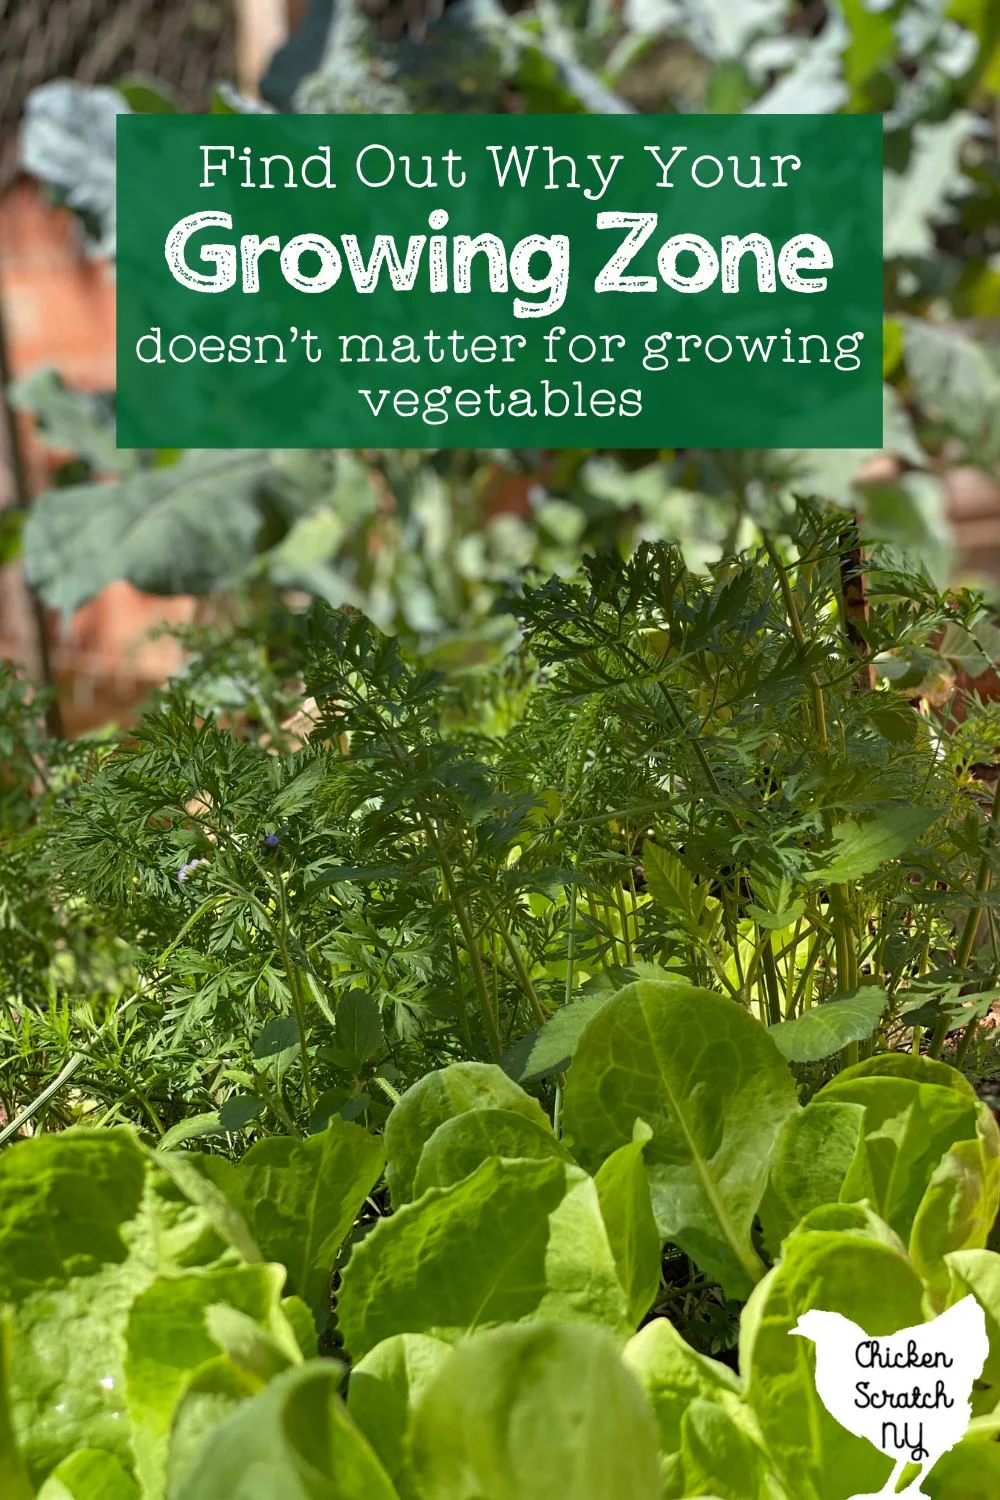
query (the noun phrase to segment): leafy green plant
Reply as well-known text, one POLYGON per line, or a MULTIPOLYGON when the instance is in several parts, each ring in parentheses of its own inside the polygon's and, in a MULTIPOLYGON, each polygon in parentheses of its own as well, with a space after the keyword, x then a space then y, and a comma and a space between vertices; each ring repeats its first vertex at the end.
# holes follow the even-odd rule
POLYGON ((1000 974, 994 930, 995 807, 986 812, 974 768, 993 754, 995 710, 970 700, 961 724, 916 712, 908 700, 952 659, 984 671, 996 650, 979 597, 941 593, 883 552, 870 561, 868 617, 853 634, 846 612, 841 521, 800 507, 794 550, 770 539, 726 559, 706 581, 672 547, 647 545, 626 562, 605 554, 568 579, 525 582, 498 617, 514 650, 458 643, 421 652, 349 610, 287 614, 270 642, 212 646, 126 737, 90 747, 58 803, 37 801, 33 838, 51 910, 94 913, 138 970, 116 1003, 76 1007, 59 1031, 41 979, 10 970, 18 1008, 6 1021, 19 1049, 8 1070, 11 1117, 76 1056, 72 1097, 96 1119, 123 1114, 160 1134, 302 1133, 338 1114, 379 1126, 404 1085, 452 1059, 487 1059, 552 1096, 582 1026, 622 984, 649 971, 730 996, 757 1017, 814 1088, 831 1068, 890 1043, 968 1055, 1000 974), (282 715, 304 697, 303 728, 292 733, 282 715), (881 680, 875 689, 860 679, 871 663, 881 680))
POLYGON ((392 1111, 381 1143, 357 1126, 336 1121, 308 1142, 262 1141, 240 1163, 144 1146, 130 1130, 72 1130, 20 1144, 0 1159, 0 1298, 6 1311, 6 1382, 0 1410, 0 1458, 16 1496, 115 1494, 183 1500, 223 1493, 431 1500, 468 1494, 546 1497, 567 1481, 581 1495, 764 1497, 839 1500, 884 1481, 889 1461, 836 1424, 814 1394, 811 1350, 787 1335, 807 1306, 843 1312, 876 1337, 933 1316, 971 1291, 985 1309, 992 1344, 968 1437, 934 1470, 932 1494, 942 1500, 967 1498, 970 1473, 993 1474, 1000 1352, 997 1256, 985 1246, 1000 1200, 1000 1129, 954 1068, 901 1053, 848 1068, 803 1107, 775 1043, 733 999, 662 980, 623 987, 584 1028, 568 1073, 561 1130, 496 1065, 459 1063, 421 1079, 392 1111), (670 1235, 749 1295, 741 1319, 738 1372, 693 1350, 662 1311, 659 1248, 670 1235), (664 1039, 711 1023, 716 1044, 674 1055, 664 1039), (391 1198, 375 1220, 354 1220, 384 1165, 391 1198), (609 1025, 624 1037, 645 1033, 645 1050, 604 1046, 609 1025), (333 1307, 335 1357, 316 1355, 333 1307), (598 1088, 609 1112, 589 1108, 598 1088))

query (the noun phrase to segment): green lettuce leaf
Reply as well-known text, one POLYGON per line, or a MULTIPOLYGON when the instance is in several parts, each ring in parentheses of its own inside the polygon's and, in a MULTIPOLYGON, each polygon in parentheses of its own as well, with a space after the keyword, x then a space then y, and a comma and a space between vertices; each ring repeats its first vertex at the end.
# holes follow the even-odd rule
POLYGON ((778 1483, 764 1450, 748 1431, 747 1427, 722 1406, 696 1397, 686 1409, 681 1420, 681 1458, 687 1494, 713 1495, 719 1500, 779 1500, 786 1492, 778 1483))
POLYGON ((0 1156, 0 1303, 10 1306, 10 1405, 13 1429, 35 1484, 80 1447, 105 1450, 131 1469, 132 1454, 124 1391, 125 1333, 132 1303, 158 1276, 241 1265, 249 1253, 260 1259, 245 1228, 211 1183, 173 1157, 153 1157, 127 1128, 99 1130, 76 1129, 19 1143, 0 1156))
POLYGON ((10 1391, 9 1348, 11 1336, 9 1315, 0 1312, 0 1493, 9 1500, 33 1500, 34 1492, 19 1450, 12 1423, 9 1401, 10 1391))
POLYGON ((870 1198, 873 1193, 864 1138, 865 1109, 859 1104, 818 1098, 787 1118, 773 1154, 768 1184, 761 1204, 760 1215, 768 1248, 775 1254, 786 1236, 813 1210, 839 1201, 845 1182, 852 1175, 859 1198, 870 1198))
POLYGON ((666 1318, 656 1318, 639 1331, 627 1344, 622 1356, 625 1363, 638 1377, 651 1403, 658 1423, 660 1447, 664 1454, 680 1453, 682 1438, 682 1419, 690 1404, 697 1400, 710 1401, 756 1427, 755 1419, 743 1400, 739 1378, 728 1367, 693 1350, 666 1318))
POLYGON ((976 1141, 979 1100, 935 1083, 922 1083, 913 1078, 855 1074, 847 1069, 817 1094, 816 1100, 859 1104, 865 1109, 864 1132, 867 1162, 859 1157, 843 1188, 845 1202, 869 1196, 876 1211, 907 1242, 920 1205, 934 1172, 946 1152, 959 1141, 976 1141))
POLYGON ((655 1421, 639 1382, 622 1363, 616 1344, 607 1334, 589 1327, 544 1325, 502 1329, 478 1335, 460 1346, 420 1395, 413 1417, 412 1462, 421 1500, 548 1500, 562 1494, 579 1500, 658 1500, 661 1494, 655 1421))
POLYGON ((352 1422, 338 1394, 343 1372, 339 1364, 316 1360, 275 1378, 258 1396, 242 1405, 209 1436, 197 1465, 171 1496, 171 1500, 282 1500, 399 1500, 394 1488, 365 1439, 352 1422))
POLYGON ((1000 1130, 989 1107, 982 1102, 978 1107, 976 1139, 956 1142, 948 1149, 933 1172, 914 1217, 909 1244, 910 1257, 919 1273, 939 1297, 947 1291, 949 1275, 945 1258, 952 1252, 984 1249, 1000 1207, 1000 1130))
POLYGON ((407 1446, 411 1412, 423 1392, 453 1351, 449 1344, 426 1335, 409 1333, 390 1337, 378 1345, 352 1368, 346 1403, 352 1419, 365 1436, 404 1500, 409 1500, 414 1493, 407 1446))
POLYGON ((81 1449, 65 1460, 47 1477, 38 1494, 38 1500, 140 1500, 140 1493, 135 1483, 124 1470, 118 1460, 109 1453, 91 1449, 81 1449))
POLYGON ((1000 1446, 995 1442, 978 1441, 968 1438, 942 1457, 922 1482, 922 1486, 929 1500, 993 1500, 1000 1492, 1000 1446))
POLYGON ((614 1151, 599 1168, 594 1178, 602 1214, 621 1283, 626 1292, 630 1322, 636 1327, 652 1306, 659 1291, 661 1271, 661 1243, 652 1208, 643 1155, 644 1146, 651 1136, 649 1127, 637 1121, 635 1141, 614 1151))
POLYGON ((799 1500, 841 1500, 879 1490, 891 1471, 893 1463, 863 1438, 852 1435, 827 1410, 817 1394, 814 1378, 816 1351, 811 1339, 790 1335, 800 1315, 813 1307, 842 1314, 870 1336, 878 1337, 924 1321, 923 1286, 903 1252, 863 1232, 827 1230, 801 1230, 785 1240, 780 1263, 754 1291, 741 1320, 740 1357, 749 1403, 757 1418, 763 1438, 789 1492, 799 1500))
POLYGON ((571 1160, 570 1154, 559 1142, 548 1125, 509 1110, 477 1109, 456 1116, 440 1125, 424 1146, 418 1163, 412 1195, 417 1199, 430 1187, 446 1187, 469 1175, 484 1161, 491 1157, 571 1160))
POLYGON ((390 1115, 385 1128, 386 1178, 394 1208, 398 1208, 412 1197, 417 1167, 424 1147, 441 1124, 470 1110, 483 1109, 501 1109, 519 1114, 544 1128, 549 1125, 541 1106, 494 1064, 457 1063, 443 1069, 427 1074, 405 1093, 390 1115))
POLYGON ((951 1283, 947 1300, 950 1306, 971 1293, 984 1310, 990 1351, 982 1372, 982 1382, 990 1388, 990 1395, 983 1408, 991 1411, 1000 1400, 1000 1256, 984 1249, 969 1249, 949 1253, 946 1258, 951 1283))
POLYGON ((240 1163, 245 1213, 265 1257, 283 1263, 288 1270, 289 1290, 300 1296, 309 1306, 321 1330, 329 1321, 330 1281, 336 1255, 365 1200, 381 1176, 384 1163, 383 1143, 364 1129, 335 1117, 325 1130, 304 1139, 269 1137, 254 1144, 240 1163))
POLYGON ((558 1160, 505 1160, 493 1158, 451 1188, 434 1188, 385 1219, 357 1245, 345 1269, 338 1301, 338 1320, 344 1342, 354 1358, 361 1357, 387 1337, 403 1332, 422 1332, 451 1341, 481 1328, 530 1320, 582 1320, 605 1324, 623 1335, 631 1331, 625 1293, 619 1281, 594 1182, 578 1168, 558 1160))
POLYGON ((298 1347, 279 1307, 284 1273, 280 1266, 259 1265, 230 1267, 158 1278, 133 1301, 126 1330, 125 1391, 137 1471, 145 1500, 164 1500, 169 1446, 175 1414, 190 1381, 200 1368, 226 1354, 245 1378, 238 1385, 245 1392, 262 1388, 271 1377, 299 1361, 298 1347))
POLYGON ((644 1153, 654 1213, 661 1237, 674 1240, 732 1296, 745 1295, 765 1270, 751 1244, 751 1226, 765 1186, 771 1152, 787 1116, 798 1108, 793 1080, 771 1037, 746 1011, 729 998, 681 984, 640 981, 619 991, 584 1031, 568 1078, 564 1101, 565 1140, 584 1166, 593 1170, 632 1138, 636 1118, 644 1120, 653 1131, 644 1153))

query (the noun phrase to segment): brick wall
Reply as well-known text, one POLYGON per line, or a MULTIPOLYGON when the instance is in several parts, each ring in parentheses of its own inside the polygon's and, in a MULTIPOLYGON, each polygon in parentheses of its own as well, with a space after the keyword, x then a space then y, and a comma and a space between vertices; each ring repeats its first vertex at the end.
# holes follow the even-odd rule
MULTIPOLYGON (((15 374, 25 374, 41 366, 54 367, 69 384, 88 390, 111 389, 115 385, 114 282, 108 265, 87 260, 81 249, 75 219, 68 211, 50 207, 34 184, 21 178, 0 199, 0 287, 11 363, 15 374)), ((66 728, 76 732, 128 713, 151 686, 179 666, 179 653, 171 641, 148 642, 144 639, 156 624, 190 619, 195 601, 156 599, 117 582, 78 612, 67 626, 51 615, 47 620, 54 674, 59 685, 66 728)), ((16 567, 0 570, 0 653, 38 672, 35 625, 30 604, 16 567)), ((22 444, 32 494, 44 489, 61 458, 36 440, 26 417, 21 424, 22 444)), ((0 472, 0 506, 13 498, 13 483, 8 462, 0 472)))

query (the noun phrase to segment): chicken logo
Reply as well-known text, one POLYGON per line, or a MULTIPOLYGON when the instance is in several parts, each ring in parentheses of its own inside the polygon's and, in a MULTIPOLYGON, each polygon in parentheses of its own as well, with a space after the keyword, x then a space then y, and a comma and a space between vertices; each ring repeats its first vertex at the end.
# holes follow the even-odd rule
MULTIPOLYGON (((837 1312, 811 1310, 802 1315, 790 1333, 810 1339, 816 1346, 816 1390, 827 1411, 848 1431, 871 1442, 896 1463, 879 1497, 914 1500, 927 1494, 920 1485, 939 1458, 963 1437, 971 1418, 970 1392, 984 1365, 989 1348, 983 1308, 969 1295, 936 1318, 886 1337, 872 1338, 862 1328, 837 1312), (921 1472, 898 1496, 895 1489, 906 1466, 917 1463, 921 1472)), ((851 1500, 877 1500, 875 1495, 857 1495, 851 1500)))

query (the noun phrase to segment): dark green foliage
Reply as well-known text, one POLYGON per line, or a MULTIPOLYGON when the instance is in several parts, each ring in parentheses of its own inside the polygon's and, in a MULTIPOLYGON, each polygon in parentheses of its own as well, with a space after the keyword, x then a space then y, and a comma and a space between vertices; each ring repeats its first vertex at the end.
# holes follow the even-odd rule
POLYGON ((847 1031, 823 1023, 797 1054, 810 1062, 898 1036, 901 1011, 940 1049, 950 1028, 976 1023, 956 1000, 959 990, 989 992, 997 977, 988 880, 996 855, 969 770, 995 731, 993 710, 980 708, 944 737, 893 682, 915 653, 932 665, 941 628, 966 641, 983 608, 974 596, 943 597, 918 576, 873 565, 865 650, 885 679, 878 691, 858 691, 858 652, 842 626, 839 519, 800 507, 794 549, 767 545, 728 557, 706 578, 687 569, 677 548, 646 544, 628 562, 605 553, 573 577, 525 583, 504 602, 520 644, 496 658, 447 670, 354 612, 316 604, 266 637, 218 637, 124 738, 69 751, 40 740, 23 705, 24 741, 6 797, 10 870, 37 866, 29 891, 17 876, 8 899, 13 915, 42 900, 45 920, 108 935, 84 951, 114 988, 107 1001, 84 1000, 76 975, 61 978, 23 915, 8 920, 0 956, 11 1000, 5 1092, 11 1116, 78 1051, 77 1106, 124 1114, 158 1133, 226 1104, 223 1131, 301 1129, 339 1114, 377 1126, 400 1088, 429 1068, 463 1056, 526 1066, 533 1035, 569 1003, 611 993, 635 975, 667 973, 733 997, 769 1026, 862 991, 847 1031), (35 762, 59 780, 60 792, 32 787, 35 762), (296 695, 306 706, 301 728, 279 722, 296 695))

